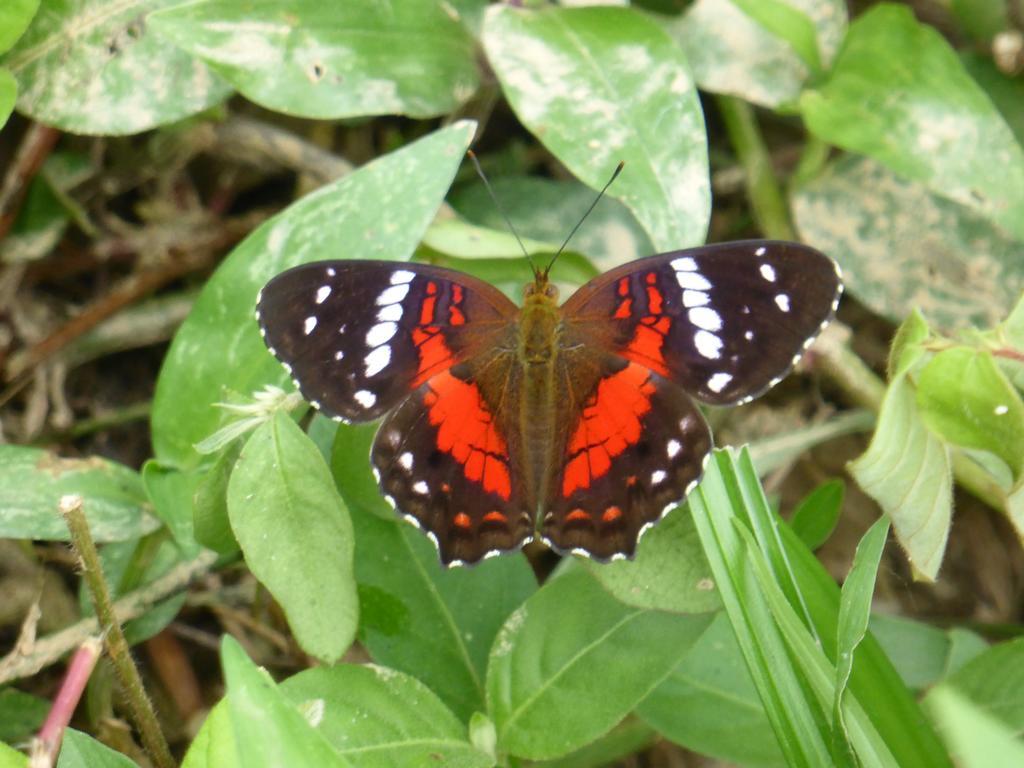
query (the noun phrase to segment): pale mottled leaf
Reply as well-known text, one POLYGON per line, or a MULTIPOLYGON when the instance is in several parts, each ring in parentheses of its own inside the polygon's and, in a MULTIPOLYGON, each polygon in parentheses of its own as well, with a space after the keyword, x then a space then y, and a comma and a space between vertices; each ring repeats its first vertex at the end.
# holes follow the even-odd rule
POLYGON ((227 98, 231 88, 199 61, 170 45, 147 29, 149 13, 174 4, 179 0, 51 0, 36 16, 27 31, 2 62, 15 73, 21 89, 17 108, 32 118, 73 133, 122 135, 134 133, 187 117, 227 98))

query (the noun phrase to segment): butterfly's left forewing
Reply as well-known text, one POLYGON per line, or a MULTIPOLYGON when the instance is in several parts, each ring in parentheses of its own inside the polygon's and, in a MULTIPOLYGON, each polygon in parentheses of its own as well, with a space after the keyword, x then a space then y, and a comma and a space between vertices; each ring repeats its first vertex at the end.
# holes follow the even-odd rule
POLYGON ((497 289, 466 274, 433 266, 379 261, 336 260, 304 264, 277 275, 262 289, 257 305, 257 319, 268 348, 287 367, 304 398, 329 415, 348 421, 370 421, 388 412, 431 377, 490 346, 516 316, 518 308, 497 289))

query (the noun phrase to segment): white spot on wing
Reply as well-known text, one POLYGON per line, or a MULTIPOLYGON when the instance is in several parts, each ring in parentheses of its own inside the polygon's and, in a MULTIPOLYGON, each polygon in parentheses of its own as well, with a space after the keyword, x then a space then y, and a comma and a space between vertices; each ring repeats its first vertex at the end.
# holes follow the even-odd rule
POLYGON ((652 473, 651 478, 651 482, 656 485, 662 482, 667 477, 667 473, 662 470, 657 470, 652 473))
POLYGON ((755 256, 759 257, 764 256, 766 252, 766 249, 763 245, 755 250, 755 256))
POLYGON ((669 458, 674 458, 678 455, 682 448, 681 443, 674 439, 668 441, 666 448, 666 451, 669 458))
POLYGON ((675 271, 696 271, 698 268, 695 260, 690 257, 684 257, 673 260, 670 264, 675 271))
POLYGON ((407 470, 412 470, 414 458, 412 453, 407 451, 403 453, 399 456, 398 462, 403 468, 407 470))
POLYGON ((413 272, 406 270, 397 270, 390 275, 390 282, 392 285, 405 284, 410 283, 415 276, 413 272))
POLYGON ((712 391, 718 393, 722 391, 729 383, 733 378, 733 376, 727 373, 719 372, 710 377, 707 383, 708 388, 712 391))
POLYGON ((683 291, 682 298, 684 307, 688 308, 705 306, 710 302, 710 298, 706 292, 696 290, 688 289, 683 291))
POLYGON ((720 315, 713 309, 709 307, 697 307, 689 310, 688 315, 689 319, 694 325, 707 331, 719 331, 722 327, 722 321, 720 315))
POLYGON ((679 286, 684 289, 690 289, 700 291, 707 291, 712 287, 711 283, 701 274, 694 272, 676 272, 676 278, 679 286))
POLYGON ((385 368, 390 363, 391 357, 391 349, 389 345, 382 345, 373 350, 366 355, 364 359, 365 365, 365 373, 366 377, 374 376, 385 368))
POLYGON ((782 312, 790 312, 790 302, 788 294, 779 294, 775 296, 775 302, 782 312))
POLYGON ((341 350, 337 350, 334 355, 334 359, 337 361, 341 361, 344 357, 344 352, 341 350))
POLYGON ((315 299, 316 304, 321 304, 327 299, 331 292, 331 287, 327 285, 322 285, 317 291, 315 299))
POLYGON ((770 282, 775 282, 776 278, 776 274, 774 268, 769 264, 765 263, 760 266, 760 273, 764 279, 770 282))
POLYGON ((359 404, 366 408, 371 408, 376 402, 376 396, 371 392, 367 390, 359 390, 355 392, 354 397, 359 404))
POLYGON ((403 306, 399 303, 395 303, 383 307, 377 314, 378 320, 385 321, 397 321, 401 319, 403 314, 403 306))
POLYGON ((422 495, 426 495, 429 491, 429 487, 425 481, 420 480, 413 484, 412 488, 415 493, 422 495))
POLYGON ((305 318, 304 325, 304 335, 310 335, 315 328, 317 324, 317 318, 314 316, 310 316, 305 318))
POLYGON ((371 327, 367 333, 365 339, 367 344, 372 347, 377 347, 386 343, 396 334, 398 326, 393 322, 381 322, 371 327))
POLYGON ((326 271, 327 276, 332 277, 336 276, 336 270, 333 268, 329 267, 326 271))
POLYGON ((409 286, 406 284, 394 285, 386 289, 379 294, 376 300, 377 306, 384 306, 400 302, 405 298, 409 291, 409 286))
POLYGON ((698 352, 704 357, 710 359, 716 359, 720 358, 723 344, 722 340, 717 336, 705 330, 699 330, 694 335, 694 342, 698 352))
POLYGON ((749 330, 747 330, 744 334, 744 338, 749 341, 754 339, 754 335, 753 331, 749 330))

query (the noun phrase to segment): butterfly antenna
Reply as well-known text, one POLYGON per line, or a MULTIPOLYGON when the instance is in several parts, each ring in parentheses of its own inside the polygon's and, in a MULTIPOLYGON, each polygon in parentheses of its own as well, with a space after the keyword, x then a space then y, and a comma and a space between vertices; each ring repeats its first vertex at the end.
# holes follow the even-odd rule
POLYGON ((501 205, 486 176, 475 153, 471 150, 466 151, 494 204, 497 209, 515 238, 524 255, 527 259, 534 274, 537 275, 538 271, 534 263, 510 219, 501 205))
POLYGON ((624 161, 620 161, 610 178, 597 195, 587 210, 573 228, 544 270, 543 275, 546 277, 558 257, 563 251, 582 224, 596 206, 609 187, 615 180, 624 168, 624 161))

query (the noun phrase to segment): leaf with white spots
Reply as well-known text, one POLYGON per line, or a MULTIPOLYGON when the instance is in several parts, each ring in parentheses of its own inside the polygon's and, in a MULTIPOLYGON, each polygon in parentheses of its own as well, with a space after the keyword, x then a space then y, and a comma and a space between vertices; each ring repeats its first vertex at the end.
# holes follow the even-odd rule
POLYGON ((592 187, 601 188, 619 161, 625 161, 625 170, 608 192, 629 206, 660 251, 703 243, 710 215, 710 190, 705 126, 699 100, 682 52, 658 25, 633 9, 612 7, 523 9, 493 5, 486 14, 483 37, 484 47, 509 101, 522 123, 580 179, 592 187))
MULTIPOLYGON (((696 81, 703 90, 734 95, 768 108, 796 101, 810 74, 808 67, 787 42, 767 29, 729 0, 697 0, 682 15, 666 23, 666 28, 682 47, 692 67, 696 81)), ((835 55, 846 31, 847 16, 845 3, 840 0, 787 0, 786 4, 810 18, 816 34, 819 57, 826 66, 835 55)))
POLYGON ((253 315, 258 291, 271 277, 292 265, 328 258, 407 259, 438 208, 473 134, 474 124, 461 121, 371 163, 348 176, 303 198, 256 230, 230 254, 204 288, 187 320, 176 334, 158 380, 152 415, 153 438, 156 455, 167 463, 189 465, 199 461, 193 445, 223 427, 230 415, 212 404, 225 400, 225 389, 249 393, 269 383, 284 384, 287 380, 279 363, 266 351, 253 315))
POLYGON ((231 525, 251 570, 282 606, 295 637, 306 652, 329 663, 337 661, 354 639, 358 621, 358 603, 353 569, 354 535, 348 511, 316 446, 289 417, 280 412, 253 433, 238 458, 228 484, 227 507, 231 525))
POLYGON ((43 450, 15 445, 0 445, 0 538, 21 539, 69 540, 67 525, 58 510, 58 502, 65 494, 77 494, 83 498, 83 507, 93 538, 101 543, 138 538, 157 529, 161 523, 150 512, 150 506, 139 474, 123 465, 97 457, 82 459, 65 459, 43 450))
POLYGON ((241 4, 233 0, 203 0, 168 9, 152 19, 156 30, 176 45, 202 59, 255 103, 283 113, 321 119, 387 114, 429 117, 449 113, 475 93, 478 79, 473 40, 450 5, 419 0, 346 0, 340 3, 317 0, 258 0, 241 4))
POLYGON ((563 756, 606 733, 641 702, 670 673, 709 624, 711 615, 684 616, 627 606, 612 598, 588 572, 577 566, 551 580, 509 617, 494 642, 487 673, 488 712, 496 726, 499 750, 518 757, 548 759, 563 756))
POLYGON ((793 193, 791 206, 802 240, 828 253, 841 264, 850 290, 874 311, 898 323, 917 306, 933 324, 948 331, 972 325, 990 327, 1004 318, 1019 297, 1019 286, 1024 284, 1024 245, 1010 237, 976 211, 930 192, 924 184, 902 178, 877 161, 848 154, 830 165, 819 176, 793 193))
POLYGON ((987 95, 967 73, 954 50, 935 28, 917 22, 910 7, 881 3, 854 21, 830 76, 818 89, 805 91, 799 103, 808 129, 821 139, 846 149, 874 157, 901 175, 925 184, 931 191, 974 209, 1019 239, 1024 239, 1024 151, 987 95))
POLYGON ((1024 404, 1020 395, 1003 374, 988 351, 961 346, 940 351, 925 365, 917 379, 917 405, 924 421, 933 432, 952 444, 971 449, 986 451, 1001 459, 1009 469, 1015 482, 1020 482, 1024 469, 1024 404))
POLYGON ((135 133, 185 118, 224 100, 232 89, 201 62, 168 44, 149 29, 150 14, 179 0, 57 0, 45 3, 15 47, 0 62, 13 72, 20 86, 18 109, 32 118, 76 134, 119 135, 135 133))

